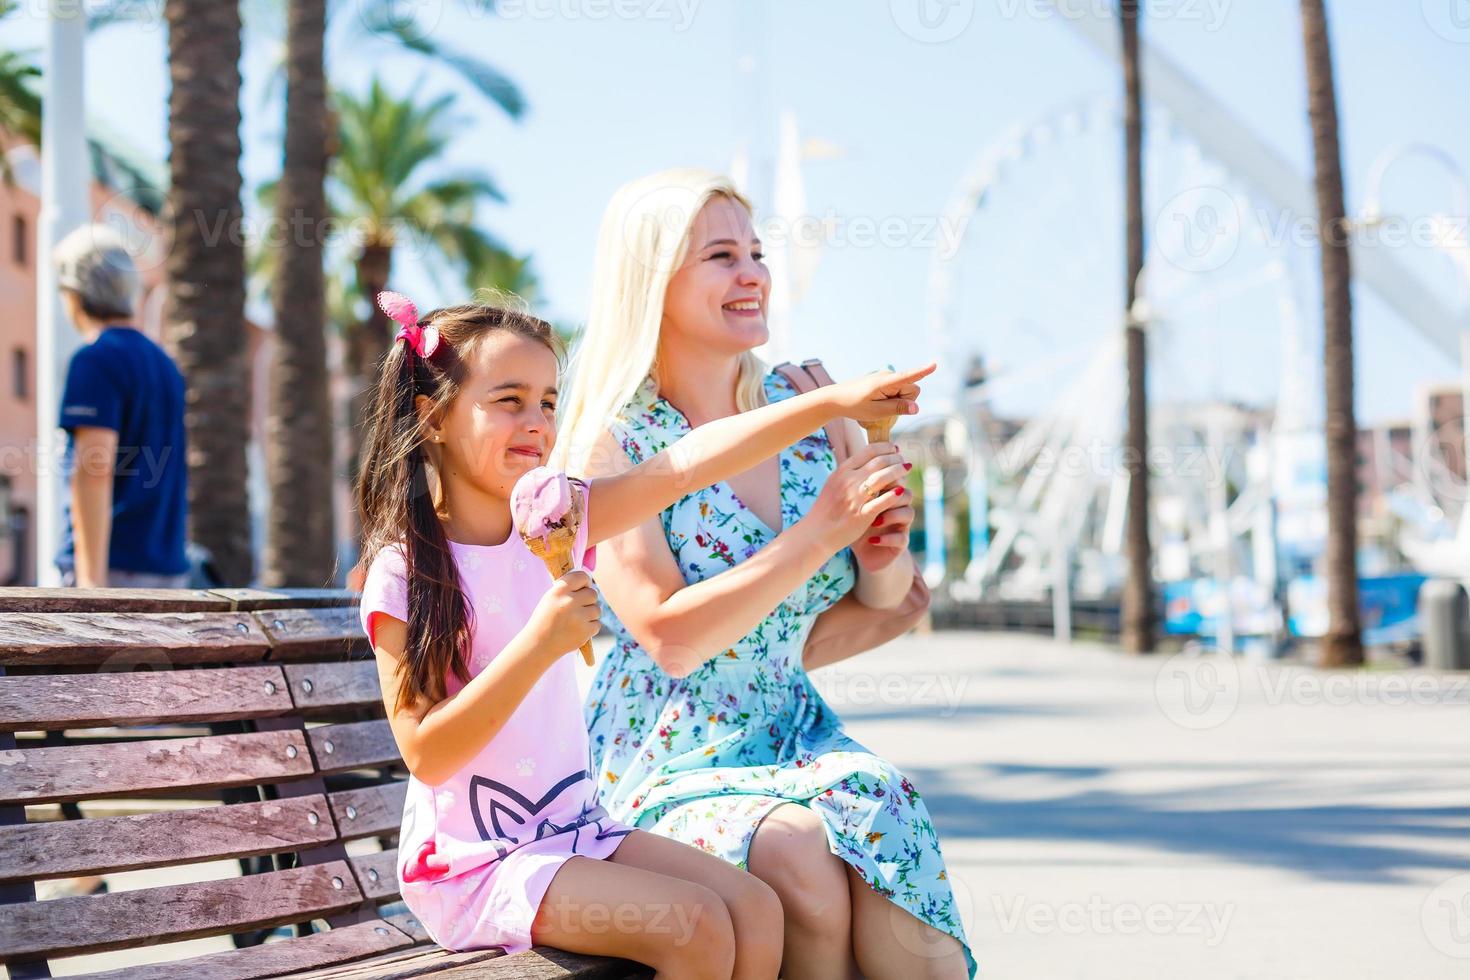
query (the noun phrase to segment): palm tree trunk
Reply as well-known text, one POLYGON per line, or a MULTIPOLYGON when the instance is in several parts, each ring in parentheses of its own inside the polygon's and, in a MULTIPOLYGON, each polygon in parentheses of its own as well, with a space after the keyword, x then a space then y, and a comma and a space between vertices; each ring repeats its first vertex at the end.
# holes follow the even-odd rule
POLYGON ((270 497, 262 584, 269 587, 329 585, 333 581, 336 555, 333 513, 332 425, 326 359, 323 242, 327 216, 325 189, 328 137, 327 94, 324 67, 325 0, 290 0, 288 7, 286 121, 283 172, 279 185, 277 219, 283 242, 272 287, 275 328, 266 460, 270 497))
POLYGON ((166 0, 171 88, 169 105, 170 183, 167 220, 173 238, 166 265, 169 283, 166 320, 169 341, 187 384, 186 405, 191 540, 208 548, 223 579, 230 586, 249 585, 253 572, 246 452, 249 435, 249 393, 244 312, 245 282, 240 169, 240 82, 241 24, 238 3, 218 0, 166 0))
POLYGON ((1123 46, 1126 208, 1126 311, 1127 428, 1124 464, 1129 477, 1127 503, 1127 573, 1122 600, 1121 642, 1124 649, 1138 654, 1154 650, 1154 616, 1149 529, 1149 505, 1146 370, 1146 340, 1142 325, 1132 318, 1144 264, 1142 83, 1139 50, 1139 0, 1122 0, 1120 10, 1123 46))
POLYGON ((1324 362, 1328 532, 1324 557, 1329 621, 1322 649, 1323 666, 1342 666, 1364 662, 1359 621, 1356 552, 1356 437, 1351 292, 1351 267, 1332 60, 1324 0, 1301 0, 1308 96, 1315 162, 1315 185, 1319 217, 1324 314, 1324 362))

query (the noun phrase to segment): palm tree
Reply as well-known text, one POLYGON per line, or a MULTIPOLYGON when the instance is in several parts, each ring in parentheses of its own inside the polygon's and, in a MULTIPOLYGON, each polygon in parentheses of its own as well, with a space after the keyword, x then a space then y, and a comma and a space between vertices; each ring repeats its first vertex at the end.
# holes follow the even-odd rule
POLYGON ((242 235, 239 115, 241 27, 238 3, 215 0, 167 0, 164 11, 167 22, 171 87, 169 107, 170 177, 166 225, 172 236, 167 260, 168 292, 166 319, 169 340, 187 383, 186 422, 188 441, 190 527, 192 540, 208 548, 226 585, 246 585, 251 581, 253 563, 247 490, 248 394, 244 311, 245 269, 242 235))
POLYGON ((261 581, 268 587, 328 585, 334 576, 336 542, 333 514, 333 440, 326 357, 324 251, 328 212, 325 191, 329 128, 324 60, 326 0, 288 0, 284 163, 275 199, 279 248, 270 287, 275 329, 265 453, 270 500, 261 581))
MULTIPOLYGON (((34 80, 40 77, 40 70, 30 61, 30 52, 0 49, 0 131, 32 145, 39 146, 41 137, 41 98, 33 88, 34 80)), ((0 145, 0 178, 8 184, 14 179, 9 160, 0 145)), ((0 0, 0 22, 18 10, 16 0, 0 0)))
MULTIPOLYGON (((263 272, 270 283, 279 330, 282 309, 291 308, 290 342, 277 344, 273 372, 291 380, 275 383, 265 449, 271 496, 263 582, 268 584, 317 583, 330 575, 333 538, 329 481, 297 479, 300 470, 315 466, 307 459, 330 459, 301 449, 330 441, 330 417, 322 433, 314 433, 317 400, 325 399, 326 371, 323 342, 306 338, 292 327, 310 329, 311 309, 300 302, 320 279, 317 262, 291 248, 291 262, 271 252, 251 255, 251 279, 263 272)), ((288 87, 286 120, 287 172, 294 161, 319 174, 325 163, 307 147, 323 145, 314 133, 325 126, 328 141, 333 135, 325 87, 307 81, 321 57, 310 52, 326 49, 329 21, 342 6, 332 0, 312 0, 309 18, 290 0, 250 0, 243 5, 249 23, 279 34, 283 20, 287 37, 282 66, 272 77, 286 77, 288 87)), ((514 120, 523 114, 526 102, 515 83, 486 62, 435 41, 398 0, 359 0, 350 5, 349 32, 337 34, 354 44, 378 42, 421 56, 427 62, 448 67, 514 120)), ((104 0, 87 8, 89 30, 153 17, 130 0, 104 0)), ((280 215, 299 215, 311 226, 307 211, 323 213, 302 203, 299 194, 311 194, 301 179, 286 177, 293 186, 270 206, 280 215)), ((507 266, 483 281, 534 286, 534 278, 507 266)), ((493 253, 487 263, 522 261, 504 253, 493 253)), ((0 9, 13 5, 14 0, 0 0, 0 9)), ((271 84, 267 96, 278 90, 271 84)))
POLYGON ((1129 476, 1127 503, 1127 574, 1122 600, 1121 642, 1125 650, 1139 654, 1154 650, 1154 616, 1149 525, 1146 342, 1143 326, 1134 317, 1138 286, 1144 265, 1144 234, 1142 194, 1143 154, 1142 86, 1139 47, 1139 0, 1121 0, 1120 12, 1123 44, 1126 209, 1126 299, 1125 353, 1128 382, 1125 466, 1129 476))
POLYGON ((518 258, 476 223, 480 203, 505 200, 496 186, 480 173, 429 175, 430 164, 442 155, 456 127, 449 113, 455 98, 449 94, 425 103, 395 98, 375 78, 364 98, 338 92, 334 98, 340 125, 339 149, 328 185, 332 213, 341 226, 351 228, 359 244, 352 260, 356 291, 365 316, 344 330, 346 367, 352 392, 351 421, 354 428, 349 474, 355 478, 360 421, 367 417, 364 404, 376 366, 391 339, 388 320, 370 299, 389 284, 395 250, 406 241, 432 260, 427 267, 437 280, 444 266, 460 271, 470 292, 485 286, 526 290, 535 286, 524 259, 518 258))
POLYGON ((1328 530, 1324 557, 1329 621, 1322 648, 1322 663, 1326 666, 1361 664, 1364 658, 1359 621, 1356 552, 1356 441, 1350 259, 1332 58, 1324 0, 1301 0, 1309 110, 1314 149, 1324 311, 1324 363, 1328 530))
MULTIPOLYGON (((273 262, 272 293, 278 340, 272 374, 273 395, 267 435, 267 469, 271 491, 263 582, 268 585, 319 584, 330 578, 336 560, 332 505, 332 442, 323 328, 323 258, 321 241, 300 242, 291 230, 291 242, 273 262)), ((318 228, 327 211, 324 190, 329 111, 323 65, 330 5, 324 0, 288 0, 286 16, 286 153, 276 206, 281 228, 318 228)), ((453 69, 512 118, 520 117, 525 103, 517 87, 487 63, 439 45, 426 35, 389 0, 372 0, 358 9, 358 24, 371 37, 388 40, 453 69)), ((263 19, 280 8, 278 0, 252 8, 263 19)))

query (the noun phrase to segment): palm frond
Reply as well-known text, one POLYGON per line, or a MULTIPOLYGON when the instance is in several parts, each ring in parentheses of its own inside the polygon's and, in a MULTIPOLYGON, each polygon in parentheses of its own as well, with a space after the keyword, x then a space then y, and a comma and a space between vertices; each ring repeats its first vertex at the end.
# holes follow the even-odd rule
POLYGON ((156 24, 160 22, 161 5, 140 0, 109 0, 107 2, 91 6, 85 9, 87 32, 94 32, 117 24, 128 23, 156 24))
MULTIPOLYGON (((6 50, 0 52, 0 129, 19 137, 23 141, 39 147, 42 133, 42 100, 32 83, 42 75, 40 69, 33 63, 29 52, 6 50)), ((8 185, 13 182, 14 176, 8 157, 0 152, 0 180, 8 185)), ((14 2, 0 0, 0 19, 7 17, 16 9, 14 2)))
POLYGON ((392 42, 404 49, 449 67, 472 85, 477 91, 499 107, 512 119, 520 119, 526 108, 525 98, 514 82, 490 64, 470 54, 449 48, 433 40, 413 19, 402 17, 401 4, 392 0, 366 0, 360 11, 360 21, 369 34, 392 42))

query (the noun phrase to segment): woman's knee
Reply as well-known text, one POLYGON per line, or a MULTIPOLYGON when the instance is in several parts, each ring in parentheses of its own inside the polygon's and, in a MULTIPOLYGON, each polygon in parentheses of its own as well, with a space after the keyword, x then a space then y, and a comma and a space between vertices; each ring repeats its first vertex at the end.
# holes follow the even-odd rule
POLYGON ((825 931, 846 930, 850 921, 850 896, 845 863, 830 851, 820 818, 805 808, 787 805, 773 812, 759 827, 752 842, 749 863, 750 870, 770 886, 778 896, 787 922, 804 931, 825 931))
POLYGON ((784 927, 782 903, 776 891, 767 883, 753 874, 741 874, 741 879, 733 894, 726 899, 737 933, 737 940, 742 939, 741 932, 762 943, 774 941, 776 948, 780 949, 784 927))

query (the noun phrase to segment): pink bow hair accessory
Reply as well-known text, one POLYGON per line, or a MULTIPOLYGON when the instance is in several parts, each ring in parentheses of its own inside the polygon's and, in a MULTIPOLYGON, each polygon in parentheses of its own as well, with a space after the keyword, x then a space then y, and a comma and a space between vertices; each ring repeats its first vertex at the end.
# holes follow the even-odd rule
POLYGON ((377 297, 377 303, 385 314, 401 325, 394 341, 405 340, 413 351, 421 358, 430 358, 438 348, 440 337, 437 329, 433 327, 420 327, 417 308, 405 295, 392 291, 381 291, 377 297))

